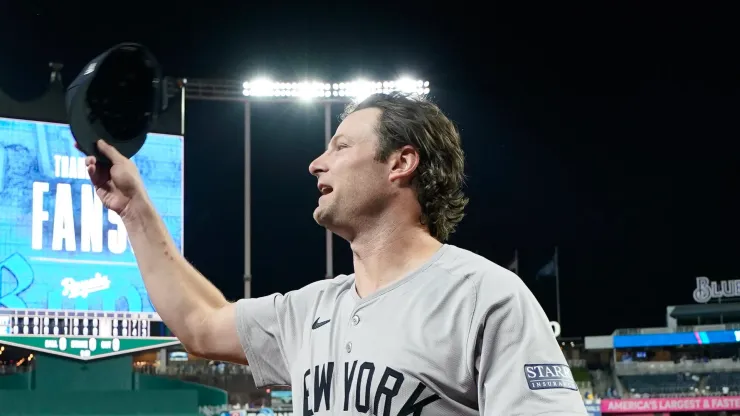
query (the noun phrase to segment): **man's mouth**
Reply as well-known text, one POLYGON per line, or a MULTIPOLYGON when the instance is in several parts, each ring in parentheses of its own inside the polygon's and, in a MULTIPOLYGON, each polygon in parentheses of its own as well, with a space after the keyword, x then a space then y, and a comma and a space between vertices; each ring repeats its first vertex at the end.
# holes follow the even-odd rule
POLYGON ((333 188, 329 186, 325 185, 319 185, 319 190, 322 196, 327 195, 332 192, 333 188))

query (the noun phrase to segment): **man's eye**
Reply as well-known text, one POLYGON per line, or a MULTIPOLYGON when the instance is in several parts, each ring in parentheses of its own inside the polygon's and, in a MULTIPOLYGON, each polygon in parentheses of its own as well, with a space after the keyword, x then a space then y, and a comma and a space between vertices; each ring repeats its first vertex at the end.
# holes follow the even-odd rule
POLYGON ((339 150, 349 147, 348 145, 343 143, 339 143, 337 146, 337 150, 339 150))

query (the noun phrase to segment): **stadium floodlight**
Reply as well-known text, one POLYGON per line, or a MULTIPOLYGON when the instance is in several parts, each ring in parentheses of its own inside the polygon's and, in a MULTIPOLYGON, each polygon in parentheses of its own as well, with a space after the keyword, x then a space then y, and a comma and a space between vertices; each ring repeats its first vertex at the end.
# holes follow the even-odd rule
POLYGON ((429 81, 417 80, 409 78, 403 78, 393 81, 376 81, 358 80, 350 82, 330 83, 315 81, 291 82, 277 82, 266 79, 258 79, 243 83, 243 95, 247 97, 261 97, 311 99, 348 99, 361 100, 375 93, 383 93, 400 92, 412 94, 426 95, 430 93, 429 81))

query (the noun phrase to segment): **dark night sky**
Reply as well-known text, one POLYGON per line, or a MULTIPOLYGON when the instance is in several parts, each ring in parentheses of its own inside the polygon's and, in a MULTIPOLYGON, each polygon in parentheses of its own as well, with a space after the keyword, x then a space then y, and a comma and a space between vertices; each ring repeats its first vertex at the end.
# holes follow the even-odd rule
MULTIPOLYGON (((740 77, 737 46, 740 32, 729 7, 724 10, 676 9, 675 3, 621 3, 618 9, 529 5, 518 12, 493 5, 490 10, 419 4, 406 6, 342 2, 311 6, 234 6, 238 2, 177 3, 170 6, 130 3, 111 9, 103 3, 26 1, 3 7, 0 28, 3 44, 0 60, 0 87, 21 99, 40 94, 47 83, 49 60, 65 62, 65 80, 70 81, 88 60, 119 41, 137 41, 151 47, 171 76, 243 79, 265 72, 286 81, 305 79, 349 80, 361 75, 374 79, 392 79, 403 72, 431 80, 434 100, 460 125, 468 162, 469 213, 451 242, 505 265, 519 248, 523 277, 554 320, 554 282, 533 279, 557 244, 561 252, 562 327, 565 336, 608 334, 618 327, 664 326, 665 305, 690 303, 695 277, 703 274, 714 280, 739 277, 738 164, 740 77)), ((306 166, 323 149, 323 118, 319 106, 261 104, 253 111, 253 290, 256 295, 293 290, 324 276, 324 232, 310 217, 318 196, 306 166)), ((189 102, 186 123, 186 257, 233 300, 241 296, 243 265, 243 114, 238 104, 189 102)), ((335 271, 351 272, 351 258, 347 243, 336 239, 335 271)))

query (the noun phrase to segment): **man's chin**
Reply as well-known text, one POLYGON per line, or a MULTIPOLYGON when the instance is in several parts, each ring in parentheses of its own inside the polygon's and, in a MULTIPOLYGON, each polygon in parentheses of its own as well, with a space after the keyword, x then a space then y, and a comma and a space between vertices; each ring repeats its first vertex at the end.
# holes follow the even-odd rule
POLYGON ((325 227, 328 222, 328 216, 325 210, 323 209, 320 206, 315 209, 313 213, 313 217, 317 224, 318 224, 325 227))
POLYGON ((317 224, 333 232, 336 227, 337 223, 337 219, 333 212, 323 207, 320 206, 315 209, 313 213, 313 217, 317 224))

